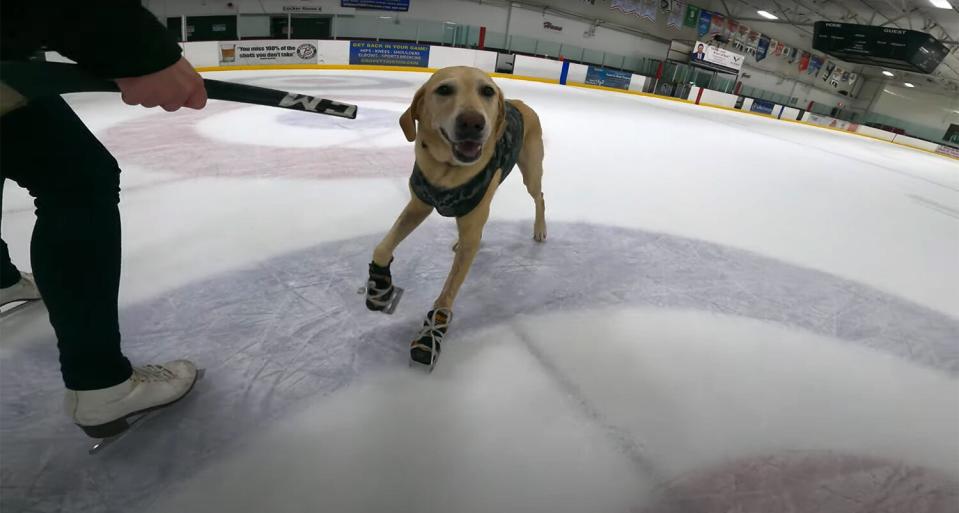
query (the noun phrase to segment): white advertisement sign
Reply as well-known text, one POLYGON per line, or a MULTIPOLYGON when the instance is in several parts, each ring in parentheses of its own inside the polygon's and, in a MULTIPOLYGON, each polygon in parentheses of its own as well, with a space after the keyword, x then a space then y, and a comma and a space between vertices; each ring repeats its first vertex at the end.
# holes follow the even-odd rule
POLYGON ((738 73, 741 69, 744 62, 744 56, 697 40, 690 57, 690 63, 703 67, 729 73, 738 73))
POLYGON ((246 40, 248 41, 221 42, 219 46, 220 54, 220 65, 228 66, 233 65, 291 64, 318 64, 318 57, 317 42, 312 40, 246 40))

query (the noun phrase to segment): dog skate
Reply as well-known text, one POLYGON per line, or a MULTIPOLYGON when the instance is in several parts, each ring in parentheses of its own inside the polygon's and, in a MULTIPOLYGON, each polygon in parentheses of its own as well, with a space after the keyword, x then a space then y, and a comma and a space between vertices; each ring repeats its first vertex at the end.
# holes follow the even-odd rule
POLYGON ((403 289, 393 285, 389 264, 383 268, 379 266, 374 262, 369 263, 369 278, 366 286, 359 289, 358 293, 366 295, 366 305, 369 310, 374 311, 380 311, 387 314, 393 314, 403 294, 403 289))
POLYGON ((411 344, 410 355, 410 366, 416 365, 424 367, 429 373, 434 369, 440 353, 442 340, 448 329, 452 316, 451 310, 444 308, 439 308, 429 312, 417 337, 411 344))

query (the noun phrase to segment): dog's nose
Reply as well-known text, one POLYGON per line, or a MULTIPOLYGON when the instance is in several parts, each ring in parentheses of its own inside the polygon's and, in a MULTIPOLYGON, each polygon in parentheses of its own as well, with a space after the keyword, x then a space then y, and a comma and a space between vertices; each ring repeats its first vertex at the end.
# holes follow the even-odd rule
POLYGON ((482 113, 474 111, 467 111, 458 115, 456 121, 456 138, 459 140, 477 139, 481 137, 485 126, 485 118, 482 113))

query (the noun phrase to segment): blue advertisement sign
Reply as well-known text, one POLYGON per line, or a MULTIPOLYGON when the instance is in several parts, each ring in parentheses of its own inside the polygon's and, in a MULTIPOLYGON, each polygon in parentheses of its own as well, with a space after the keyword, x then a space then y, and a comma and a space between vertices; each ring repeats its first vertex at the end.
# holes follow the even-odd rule
POLYGON ((588 66, 586 78, 586 84, 595 85, 623 89, 629 89, 632 73, 615 70, 588 66))
POLYGON ((409 0, 341 0, 341 7, 347 7, 371 9, 393 11, 401 11, 405 12, 409 10, 409 0))
POLYGON ((349 64, 399 66, 428 67, 430 45, 410 43, 364 41, 351 41, 349 64))
POLYGON ((775 104, 770 101, 755 99, 750 109, 750 111, 762 113, 767 114, 771 114, 775 104))

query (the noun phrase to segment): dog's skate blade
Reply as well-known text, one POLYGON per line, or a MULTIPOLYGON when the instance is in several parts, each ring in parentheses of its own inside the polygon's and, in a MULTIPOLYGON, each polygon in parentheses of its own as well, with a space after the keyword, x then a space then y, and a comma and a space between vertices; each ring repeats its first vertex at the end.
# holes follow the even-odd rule
POLYGON ((399 287, 394 287, 394 293, 392 298, 389 304, 382 311, 386 314, 390 315, 394 313, 404 293, 404 289, 399 287))
POLYGON ((409 360, 409 367, 422 371, 428 374, 431 374, 435 368, 438 358, 433 358, 432 364, 425 364, 417 361, 411 358, 409 360))

